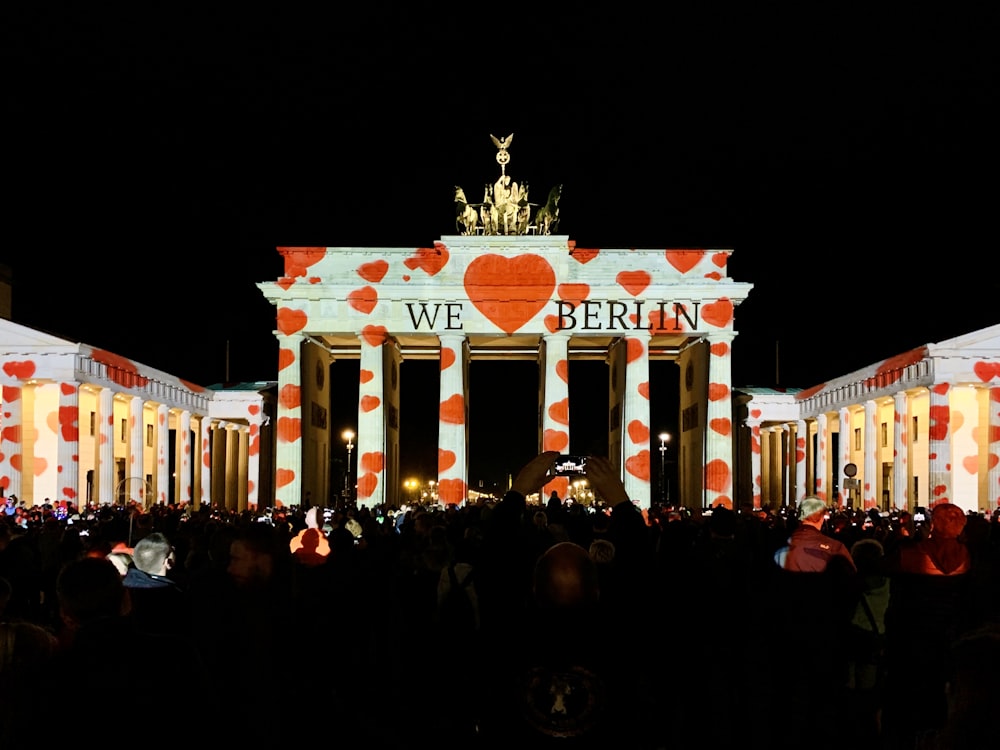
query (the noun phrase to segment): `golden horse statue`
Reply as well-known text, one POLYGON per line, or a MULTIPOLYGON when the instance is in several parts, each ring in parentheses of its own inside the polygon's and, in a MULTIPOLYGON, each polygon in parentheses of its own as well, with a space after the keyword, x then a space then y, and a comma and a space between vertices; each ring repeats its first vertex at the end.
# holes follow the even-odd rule
POLYGON ((455 190, 456 216, 456 228, 459 233, 463 235, 473 235, 477 233, 479 221, 479 214, 477 210, 478 205, 468 203, 464 190, 460 187, 456 185, 455 190))

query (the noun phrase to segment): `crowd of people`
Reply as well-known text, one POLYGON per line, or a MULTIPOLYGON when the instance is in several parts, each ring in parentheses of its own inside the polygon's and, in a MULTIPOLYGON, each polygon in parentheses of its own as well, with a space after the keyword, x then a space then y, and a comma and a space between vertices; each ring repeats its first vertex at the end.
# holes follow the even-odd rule
POLYGON ((5 512, 0 518, 0 747, 13 749, 87 740, 173 747, 195 740, 230 740, 247 747, 344 739, 379 748, 689 748, 737 746, 953 750, 1000 745, 991 712, 1000 695, 1000 515, 966 514, 953 504, 938 504, 922 519, 906 512, 843 511, 810 496, 793 508, 638 509, 609 461, 591 456, 585 471, 600 505, 592 509, 553 494, 543 503, 528 503, 547 484, 555 453, 545 452, 525 464, 500 502, 392 511, 351 505, 236 512, 181 506, 32 509, 31 517, 5 512))

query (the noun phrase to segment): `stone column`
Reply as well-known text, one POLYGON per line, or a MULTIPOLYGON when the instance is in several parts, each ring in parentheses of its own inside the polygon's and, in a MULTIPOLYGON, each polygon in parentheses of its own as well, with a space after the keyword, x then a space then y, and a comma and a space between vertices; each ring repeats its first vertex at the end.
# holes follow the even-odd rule
POLYGON ((156 488, 156 497, 155 502, 166 505, 169 501, 170 472, 169 451, 169 440, 168 407, 162 403, 157 405, 156 414, 156 423, 154 431, 157 455, 156 488))
POLYGON ((747 419, 746 424, 750 431, 752 503, 754 509, 762 508, 762 457, 761 422, 756 419, 747 419))
POLYGON ((939 502, 952 502, 950 468, 952 459, 949 400, 950 386, 947 382, 933 385, 930 389, 929 422, 928 429, 929 451, 928 506, 931 507, 939 502))
POLYGON ((64 382, 60 384, 58 414, 59 429, 57 451, 58 472, 56 493, 58 500, 79 504, 81 500, 79 473, 79 385, 74 382, 64 382))
MULTIPOLYGON (((553 450, 564 454, 569 453, 570 439, 568 374, 568 351, 569 333, 557 333, 543 335, 542 377, 543 389, 543 400, 541 412, 541 450, 546 451, 553 450)), ((546 500, 552 491, 556 491, 561 498, 565 499, 569 493, 569 477, 556 477, 542 487, 542 502, 546 500)))
POLYGON ((212 442, 213 424, 207 415, 200 418, 200 474, 199 505, 203 504, 211 508, 213 504, 212 489, 212 442))
POLYGON ((864 472, 862 489, 863 507, 866 510, 879 507, 878 488, 879 479, 878 466, 879 433, 877 420, 878 416, 878 404, 870 399, 865 401, 864 406, 865 423, 863 444, 864 466, 864 472))
POLYGON ((22 486, 21 459, 23 459, 22 424, 22 398, 23 390, 20 385, 3 385, 2 390, 2 414, 0 414, 0 485, 4 490, 5 497, 15 494, 21 501, 22 486))
POLYGON ((732 392, 731 363, 731 343, 735 336, 734 332, 713 333, 705 337, 709 346, 707 420, 704 477, 704 506, 720 504, 732 508, 733 475, 732 392))
POLYGON ((623 406, 624 428, 622 439, 623 475, 625 489, 630 499, 642 509, 648 509, 651 502, 650 409, 648 396, 649 382, 649 367, 648 348, 650 337, 649 331, 636 331, 625 337, 626 350, 625 385, 623 406))
POLYGON ((808 427, 805 419, 799 419, 796 423, 794 450, 793 452, 795 469, 795 501, 797 507, 805 497, 808 489, 806 483, 808 427))
POLYGON ((145 508, 151 499, 147 497, 145 481, 143 446, 145 441, 143 414, 143 400, 138 397, 130 397, 128 404, 129 409, 128 426, 128 449, 127 468, 125 480, 125 502, 135 500, 145 508))
POLYGON ((358 411, 356 489, 353 497, 359 505, 373 507, 385 503, 385 416, 383 350, 388 338, 384 330, 368 329, 358 334, 360 341, 360 381, 358 411))
POLYGON ((907 499, 909 494, 909 446, 908 431, 909 417, 908 408, 909 400, 906 392, 901 391, 894 394, 894 418, 893 441, 894 450, 893 463, 893 478, 892 507, 896 510, 906 510, 909 506, 907 499))
POLYGON ((837 461, 836 474, 838 481, 838 489, 837 506, 844 509, 847 505, 849 495, 844 486, 846 477, 844 473, 845 466, 851 462, 851 443, 852 437, 851 414, 849 408, 843 407, 839 410, 840 434, 840 454, 837 461))
POLYGON ((276 504, 283 506, 300 505, 302 498, 302 476, 301 382, 300 361, 303 336, 297 333, 287 334, 275 333, 279 345, 278 398, 276 416, 276 471, 275 480, 276 504))
POLYGON ((1000 508, 1000 388, 992 386, 989 390, 989 407, 988 428, 989 432, 988 447, 988 461, 986 501, 988 513, 1000 508))
POLYGON ((100 505, 110 505, 117 502, 116 493, 116 467, 114 455, 114 392, 109 388, 101 388, 98 393, 97 434, 97 479, 96 496, 100 505))
POLYGON ((466 339, 462 334, 439 334, 440 344, 440 354, 438 464, 437 475, 439 500, 446 504, 464 505, 468 496, 468 471, 467 448, 468 410, 465 395, 467 391, 465 379, 467 358, 466 339))
POLYGON ((816 418, 817 426, 817 465, 815 481, 815 495, 829 505, 835 498, 830 498, 829 483, 830 470, 828 445, 829 435, 828 417, 826 413, 819 413, 816 418))
POLYGON ((191 470, 192 450, 190 433, 191 425, 191 412, 187 409, 179 411, 175 433, 175 470, 177 474, 177 480, 175 484, 175 496, 179 503, 192 503, 191 470))

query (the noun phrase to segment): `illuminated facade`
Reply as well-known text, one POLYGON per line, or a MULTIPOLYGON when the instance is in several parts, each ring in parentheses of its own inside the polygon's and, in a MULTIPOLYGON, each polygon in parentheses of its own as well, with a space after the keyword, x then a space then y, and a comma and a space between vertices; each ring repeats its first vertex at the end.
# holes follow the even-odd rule
POLYGON ((755 507, 791 505, 812 493, 834 506, 884 510, 930 507, 939 502, 953 502, 968 511, 993 512, 1000 505, 1000 331, 1000 324, 938 343, 924 345, 807 390, 780 392, 763 389, 737 389, 735 423, 740 426, 739 452, 741 497, 752 498, 755 507))
POLYGON ((146 507, 155 503, 210 503, 238 511, 257 505, 258 495, 270 497, 273 456, 268 425, 274 384, 259 383, 215 390, 201 387, 108 351, 65 340, 0 318, 0 486, 5 496, 15 495, 29 507, 43 503, 110 504, 134 501, 146 507))

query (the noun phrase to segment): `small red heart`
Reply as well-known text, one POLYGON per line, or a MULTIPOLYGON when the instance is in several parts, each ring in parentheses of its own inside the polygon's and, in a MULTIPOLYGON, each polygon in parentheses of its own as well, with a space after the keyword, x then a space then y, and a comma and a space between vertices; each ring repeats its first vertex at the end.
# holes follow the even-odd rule
POLYGON ((282 277, 277 280, 277 285, 286 291, 295 284, 295 279, 288 277, 282 277))
POLYGON ((567 425, 569 424, 568 403, 568 399, 565 398, 550 405, 548 409, 549 417, 556 422, 567 425))
POLYGON ((20 379, 29 379, 34 375, 36 368, 35 363, 29 359, 24 361, 13 361, 4 363, 3 370, 9 377, 20 379))
POLYGON ((380 407, 381 401, 379 397, 372 395, 364 395, 360 401, 360 407, 363 413, 368 413, 380 407))
POLYGON ((712 430, 721 435, 728 436, 731 431, 731 420, 727 418, 717 418, 710 421, 709 425, 712 430))
POLYGON ((282 468, 278 468, 275 473, 275 479, 276 487, 279 488, 286 486, 294 480, 296 475, 293 470, 282 468))
POLYGON ((723 252, 720 252, 713 254, 712 259, 713 264, 720 268, 725 268, 728 261, 729 253, 723 252))
POLYGON ((648 381, 641 383, 637 386, 637 392, 644 398, 648 400, 649 398, 649 385, 648 381))
POLYGON ((295 362, 295 352, 286 348, 279 349, 278 366, 279 371, 284 369, 295 362))
POLYGON ((710 345, 710 351, 712 355, 719 356, 724 356, 729 354, 729 345, 725 342, 718 342, 710 345))
POLYGON ((599 249, 578 249, 574 247, 570 249, 570 254, 573 259, 582 264, 585 264, 594 259, 600 253, 599 249))
POLYGON ((351 291, 347 296, 347 301, 350 306, 356 310, 364 314, 370 314, 376 306, 378 302, 378 295, 376 290, 370 286, 351 291))
POLYGON ((308 317, 304 311, 281 307, 277 313, 277 327, 284 335, 290 335, 303 329, 307 325, 308 317))
POLYGON ((381 473, 384 467, 384 456, 382 452, 378 451, 364 453, 360 458, 359 464, 366 472, 381 473))
POLYGON ((430 276, 436 275, 444 266, 448 262, 450 255, 445 245, 436 242, 434 248, 417 248, 412 256, 404 261, 404 265, 411 270, 421 269, 430 276))
POLYGON ((648 442, 649 438, 649 431, 648 427, 638 420, 632 420, 629 424, 627 430, 630 438, 634 445, 648 442))
POLYGON ((544 319, 544 325, 550 332, 554 333, 559 330, 559 320, 558 316, 552 315, 546 315, 544 319))
POLYGON ((698 264, 705 255, 704 250, 667 250, 665 256, 668 263, 683 274, 688 272, 698 264))
POLYGON ((465 409, 464 398, 462 394, 454 394, 440 404, 439 413, 439 418, 441 422, 452 424, 465 424, 465 409))
POLYGON ((651 276, 646 270, 635 270, 633 271, 622 271, 617 274, 616 281, 627 292, 632 296, 636 296, 642 293, 649 285, 651 281, 651 276))
POLYGON ((729 489, 731 482, 731 475, 729 465, 722 459, 714 459, 705 465, 704 480, 706 489, 715 492, 724 492, 729 489))
POLYGON ((632 363, 641 357, 645 352, 645 346, 642 340, 635 338, 628 338, 626 341, 626 353, 627 363, 632 363))
POLYGON ((359 380, 362 385, 369 382, 374 378, 374 374, 371 370, 365 369, 361 369, 359 372, 359 380))
POLYGON ((305 276, 308 268, 326 257, 327 248, 323 247, 277 247, 278 251, 284 256, 284 276, 293 277, 305 276))
POLYGON ((442 474, 452 467, 456 461, 456 455, 453 451, 442 449, 438 449, 438 473, 442 474))
POLYGON ((557 288, 557 294, 561 300, 571 303, 574 307, 577 306, 587 299, 590 293, 590 285, 583 283, 577 283, 573 284, 560 284, 557 288))
POLYGON ((456 360, 455 352, 451 347, 441 348, 440 355, 440 370, 443 371, 452 365, 456 360))
POLYGON ((568 384, 568 360, 563 360, 557 361, 555 369, 557 375, 564 382, 568 384))
POLYGON ((729 388, 726 384, 714 383, 709 384, 708 396, 710 401, 718 401, 729 396, 729 388))
POLYGON ((384 326, 378 325, 368 325, 363 328, 361 334, 362 338, 371 346, 377 347, 382 345, 387 340, 387 330, 384 326))
POLYGON ((356 270, 359 276, 370 283, 378 283, 383 279, 389 269, 389 264, 384 260, 379 260, 363 264, 356 270))
POLYGON ((300 418, 290 417, 280 417, 277 421, 277 436, 280 442, 289 443, 293 443, 299 440, 301 436, 301 422, 300 418))
POLYGON ((378 485, 378 476, 372 473, 368 473, 359 477, 357 483, 357 497, 364 499, 373 495, 378 485))
POLYGON ((716 327, 725 327, 732 321, 734 309, 732 302, 726 298, 721 298, 715 302, 706 304, 702 309, 702 319, 707 323, 716 327))
POLYGON ((279 404, 286 409, 293 409, 301 406, 301 390, 300 386, 289 383, 282 387, 279 393, 279 404))

